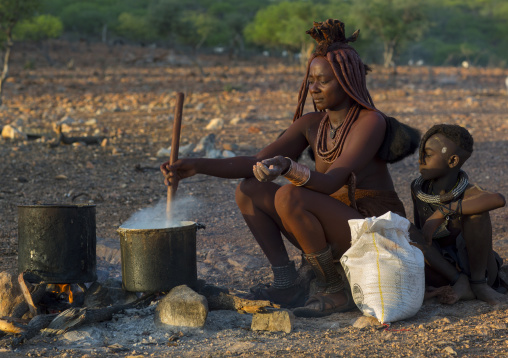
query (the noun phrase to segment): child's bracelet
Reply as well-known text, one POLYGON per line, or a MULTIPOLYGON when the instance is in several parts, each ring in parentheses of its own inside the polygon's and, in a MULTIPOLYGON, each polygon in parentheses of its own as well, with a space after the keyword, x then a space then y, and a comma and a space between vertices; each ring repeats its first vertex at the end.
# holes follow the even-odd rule
POLYGON ((311 173, 310 174, 310 169, 306 166, 299 163, 295 162, 289 158, 286 158, 291 161, 290 166, 287 172, 283 176, 290 181, 293 185, 298 186, 303 186, 309 181, 311 173))

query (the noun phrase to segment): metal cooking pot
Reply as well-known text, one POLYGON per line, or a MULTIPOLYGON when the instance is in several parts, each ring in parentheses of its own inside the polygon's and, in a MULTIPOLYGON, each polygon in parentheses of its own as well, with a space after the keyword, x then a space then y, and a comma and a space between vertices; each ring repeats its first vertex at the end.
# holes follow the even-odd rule
POLYGON ((49 283, 79 283, 92 282, 97 279, 96 270, 96 215, 95 205, 70 205, 47 204, 43 205, 18 205, 18 272, 31 272, 32 280, 49 283))
POLYGON ((195 222, 187 221, 181 221, 180 226, 156 229, 138 229, 123 227, 118 228, 121 247, 122 279, 124 288, 128 291, 137 292, 166 292, 179 285, 185 284, 192 288, 196 288, 197 278, 196 249, 196 233, 198 226, 195 222))

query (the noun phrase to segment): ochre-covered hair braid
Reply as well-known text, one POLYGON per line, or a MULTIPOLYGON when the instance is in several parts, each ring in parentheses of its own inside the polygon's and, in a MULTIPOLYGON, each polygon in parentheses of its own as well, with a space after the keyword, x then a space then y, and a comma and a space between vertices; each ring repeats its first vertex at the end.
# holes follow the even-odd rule
POLYGON ((331 163, 340 155, 346 138, 352 125, 358 117, 361 107, 378 112, 375 106, 366 86, 366 73, 370 70, 368 66, 364 65, 355 49, 350 46, 347 42, 353 42, 358 38, 359 30, 355 31, 351 37, 345 38, 344 24, 338 20, 329 19, 323 22, 314 22, 313 27, 306 32, 316 40, 318 44, 316 50, 309 59, 307 66, 305 77, 300 88, 297 107, 293 121, 302 116, 308 91, 308 77, 312 60, 319 56, 325 58, 330 64, 338 81, 344 90, 356 103, 347 114, 343 124, 339 130, 333 148, 327 150, 325 141, 319 139, 321 134, 324 138, 330 126, 328 115, 324 117, 320 125, 318 136, 318 144, 317 153, 326 162, 331 163))

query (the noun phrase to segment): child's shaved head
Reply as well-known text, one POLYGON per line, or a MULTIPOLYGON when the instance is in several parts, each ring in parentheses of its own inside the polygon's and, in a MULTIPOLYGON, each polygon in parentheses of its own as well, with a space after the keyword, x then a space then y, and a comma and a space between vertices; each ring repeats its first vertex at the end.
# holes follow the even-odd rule
POLYGON ((454 153, 460 156, 461 161, 461 165, 470 157, 473 151, 473 146, 474 142, 473 138, 467 129, 458 125, 444 124, 437 124, 432 127, 424 134, 420 143, 419 154, 421 162, 423 160, 425 144, 429 138, 437 134, 439 134, 455 144, 459 153, 454 153))

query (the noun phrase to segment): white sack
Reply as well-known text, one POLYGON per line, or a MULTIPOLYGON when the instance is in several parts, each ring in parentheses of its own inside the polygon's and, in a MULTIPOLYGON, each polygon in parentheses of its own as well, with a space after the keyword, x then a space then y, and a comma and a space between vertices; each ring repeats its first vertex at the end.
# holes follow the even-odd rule
POLYGON ((350 249, 345 252, 340 261, 348 277, 355 303, 365 315, 375 317, 382 323, 393 322, 411 317, 416 314, 422 305, 425 291, 424 262, 423 252, 410 244, 409 233, 410 221, 392 212, 388 212, 382 216, 363 219, 349 220, 352 240, 350 249))

